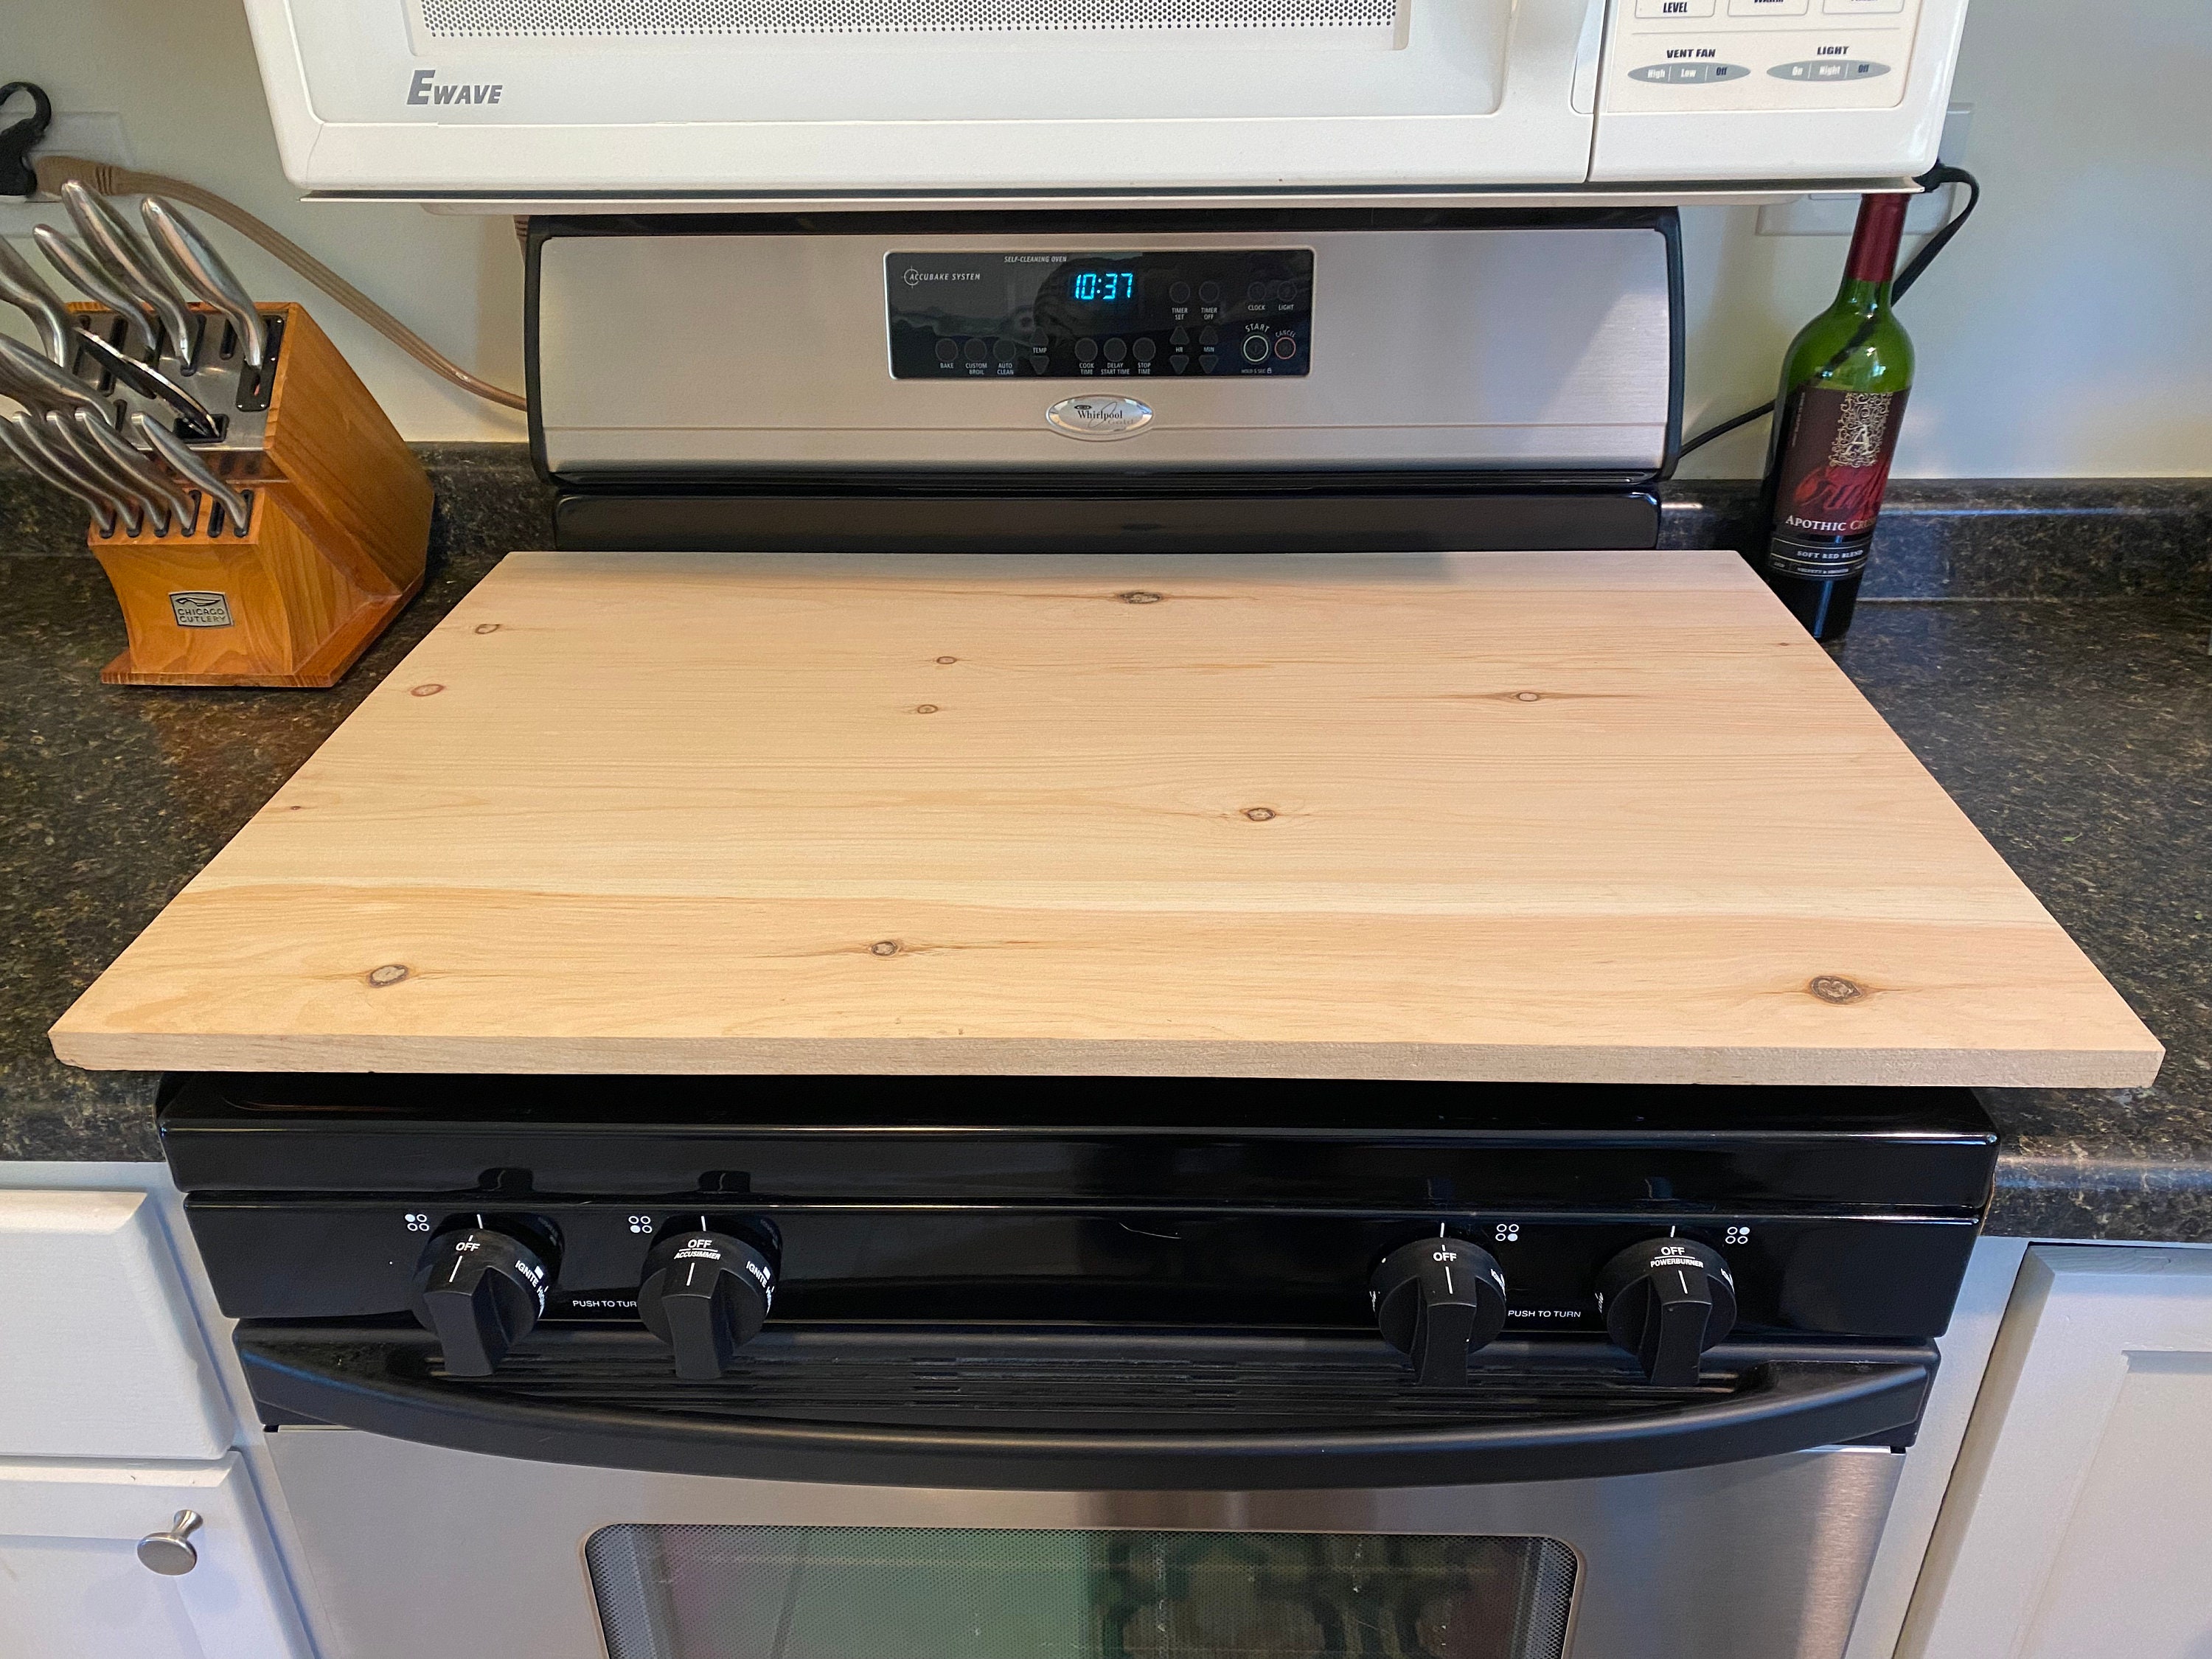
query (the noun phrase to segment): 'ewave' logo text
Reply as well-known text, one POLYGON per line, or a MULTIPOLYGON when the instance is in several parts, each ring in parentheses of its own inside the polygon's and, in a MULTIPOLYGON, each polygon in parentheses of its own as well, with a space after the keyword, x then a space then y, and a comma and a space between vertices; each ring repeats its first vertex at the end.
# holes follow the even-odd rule
POLYGON ((461 83, 436 82, 434 70, 426 69, 416 71, 411 79, 406 101, 414 106, 462 104, 483 105, 500 103, 504 83, 461 83))

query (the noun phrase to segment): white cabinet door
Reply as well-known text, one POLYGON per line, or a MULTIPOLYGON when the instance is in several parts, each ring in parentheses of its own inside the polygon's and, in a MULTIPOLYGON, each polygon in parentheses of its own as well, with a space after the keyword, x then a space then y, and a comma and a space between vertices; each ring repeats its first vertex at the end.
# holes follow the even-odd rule
POLYGON ((196 1467, 0 1461, 0 1659, 307 1659, 289 1591, 269 1543, 258 1501, 236 1453, 215 1464, 196 1467), (199 1559, 189 1571, 173 1577, 155 1573, 137 1558, 138 1540, 167 1528, 181 1509, 198 1512, 204 1523, 190 1535, 199 1559))
POLYGON ((2203 1659, 2212 1651, 2212 1250, 2047 1245, 2029 1251, 1992 1356, 1899 1649, 1899 1659, 2082 1659, 2082 1656, 2124 1655, 2129 1659, 2203 1659))
POLYGON ((156 1199, 143 1190, 0 1190, 0 1457, 214 1458, 233 1443, 231 1418, 158 1214, 156 1199))

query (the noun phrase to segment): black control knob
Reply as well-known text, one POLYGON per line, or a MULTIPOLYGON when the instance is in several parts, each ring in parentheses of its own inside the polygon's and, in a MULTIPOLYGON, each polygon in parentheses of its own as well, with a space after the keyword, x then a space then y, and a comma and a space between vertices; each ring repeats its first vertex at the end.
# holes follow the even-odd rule
POLYGON ((1467 1382, 1468 1354, 1495 1339, 1506 1316, 1506 1285, 1501 1268, 1491 1254, 1460 1238, 1439 1237, 1418 1239, 1391 1251, 1376 1267, 1370 1279, 1370 1303, 1383 1338, 1412 1358, 1419 1385, 1457 1386, 1467 1382))
POLYGON ((1667 1387, 1692 1387, 1699 1380, 1701 1355, 1727 1337, 1737 1318, 1735 1285, 1723 1259, 1716 1249, 1692 1240, 1668 1238, 1646 1241, 1617 1255, 1601 1270, 1596 1288, 1600 1309, 1613 1342, 1636 1354, 1650 1382, 1667 1387))
POLYGON ((758 1334, 771 1307, 777 1276, 769 1256, 755 1244, 724 1232, 703 1230, 663 1237, 648 1254, 638 1297, 640 1316, 649 1329, 674 1350, 676 1375, 685 1381, 710 1381, 721 1376, 739 1347, 758 1334))
POLYGON ((424 1252, 414 1278, 416 1316, 439 1338, 446 1372, 459 1376, 489 1376, 516 1342, 526 1335, 544 1313, 552 1275, 547 1248, 495 1227, 479 1225, 448 1231, 434 1238, 424 1252))

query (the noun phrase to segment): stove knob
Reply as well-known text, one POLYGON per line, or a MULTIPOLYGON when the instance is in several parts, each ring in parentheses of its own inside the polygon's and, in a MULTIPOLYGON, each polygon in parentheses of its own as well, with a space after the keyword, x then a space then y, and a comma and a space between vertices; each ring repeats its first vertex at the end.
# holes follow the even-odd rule
POLYGON ((1667 1238, 1644 1242, 1614 1256, 1601 1272, 1596 1286, 1600 1309, 1613 1342, 1636 1354, 1650 1381, 1665 1387, 1692 1387, 1699 1381, 1701 1353, 1722 1341, 1735 1324, 1736 1309, 1734 1283, 1723 1256, 1709 1246, 1690 1240, 1667 1238))
POLYGON ((429 1243, 414 1275, 416 1315, 439 1339, 447 1374, 461 1376, 489 1376, 515 1343, 527 1334, 544 1312, 551 1273, 540 1247, 501 1231, 482 1225, 441 1234, 429 1243))
POLYGON ((711 1381, 721 1376, 740 1346, 757 1334, 773 1303, 776 1270, 767 1255, 754 1244, 726 1233, 703 1231, 665 1237, 648 1255, 638 1297, 640 1315, 652 1333, 674 1349, 676 1376, 689 1381, 711 1381))
POLYGON ((1491 1342, 1502 1327, 1506 1315, 1506 1285, 1501 1268, 1491 1254, 1460 1238, 1440 1237, 1419 1239, 1395 1249, 1376 1266, 1370 1280, 1370 1301, 1381 1333, 1392 1345, 1412 1357, 1419 1385, 1461 1386, 1467 1382, 1468 1353, 1491 1342))

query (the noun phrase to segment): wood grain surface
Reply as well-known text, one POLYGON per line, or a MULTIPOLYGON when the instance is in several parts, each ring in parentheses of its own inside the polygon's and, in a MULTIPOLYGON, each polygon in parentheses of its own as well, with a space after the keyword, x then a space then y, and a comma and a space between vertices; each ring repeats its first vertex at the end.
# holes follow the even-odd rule
POLYGON ((1582 1080, 2136 1085, 2156 1073, 2159 1044, 1845 678, 1731 553, 1255 557, 890 558, 518 553, 467 598, 53 1028, 58 1054, 87 1067, 681 1073, 1034 1073, 1582 1080))

